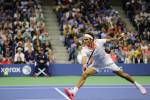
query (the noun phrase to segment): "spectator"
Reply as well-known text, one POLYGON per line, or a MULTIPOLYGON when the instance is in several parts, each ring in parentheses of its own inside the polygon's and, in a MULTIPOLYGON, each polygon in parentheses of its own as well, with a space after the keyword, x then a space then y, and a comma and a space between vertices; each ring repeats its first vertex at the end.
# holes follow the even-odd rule
POLYGON ((71 47, 69 49, 69 60, 68 58, 69 61, 73 60, 75 64, 76 58, 76 48, 77 46, 75 42, 73 40, 73 43, 71 43, 71 47))
POLYGON ((54 64, 55 62, 55 60, 53 52, 51 49, 48 49, 48 60, 50 64, 54 64))
POLYGON ((14 64, 25 64, 25 63, 20 56, 18 56, 16 62, 15 60, 14 64))
POLYGON ((27 51, 25 51, 25 60, 27 64, 34 64, 35 62, 35 54, 32 48, 30 46, 30 49, 29 47, 27 51))
POLYGON ((33 52, 34 48, 33 50, 33 45, 30 40, 31 39, 26 39, 26 40, 24 44, 24 49, 25 53, 29 48, 31 48, 33 52))
POLYGON ((48 59, 47 56, 45 54, 43 48, 40 48, 38 53, 36 57, 36 62, 35 62, 35 72, 34 72, 34 76, 44 75, 44 76, 49 76, 49 63, 48 63, 48 59), (44 72, 40 73, 40 70, 42 70, 45 69, 44 72), (40 74, 39 73, 40 73, 40 74))
POLYGON ((141 47, 138 47, 134 53, 135 63, 139 63, 137 64, 142 63, 143 63, 142 54, 141 47))
POLYGON ((44 43, 42 47, 43 47, 46 54, 47 54, 50 48, 52 51, 52 47, 50 42, 46 41, 46 43, 44 43))
POLYGON ((31 31, 30 33, 28 29, 27 28, 23 34, 23 37, 25 40, 28 39, 31 41, 32 40, 31 31))
POLYGON ((110 55, 113 61, 115 62, 119 61, 117 59, 117 57, 113 50, 110 50, 110 55))
POLYGON ((18 29, 18 31, 14 38, 15 42, 18 43, 19 41, 23 41, 23 36, 20 29, 19 31, 18 29))
POLYGON ((147 46, 149 47, 145 49, 143 53, 145 54, 143 54, 144 56, 143 60, 145 64, 146 63, 150 62, 150 45, 147 46))
POLYGON ((34 50, 37 55, 38 51, 38 50, 41 46, 41 41, 39 39, 35 39, 33 42, 34 50))
POLYGON ((3 57, 4 56, 0 55, 0 64, 3 64, 3 57))
MULTIPOLYGON (((41 6, 39 5, 39 1, 37 0, 31 1, 33 0, 18 0, 3 0, 1 1, 0 2, 1 6, 0 13, 0 53, 3 57, 9 57, 10 59, 15 58, 15 56, 18 52, 17 53, 18 48, 21 48, 22 50, 21 52, 23 53, 29 49, 31 46, 33 51, 34 50, 35 50, 35 54, 37 53, 37 49, 41 46, 41 42, 35 44, 37 44, 38 45, 34 45, 34 38, 39 39, 39 38, 43 32, 43 31, 47 31, 45 29, 45 24, 43 20, 44 18, 42 12, 41 6), (33 38, 33 42, 32 40, 33 38), (24 42, 25 40, 25 44, 24 42)), ((46 41, 48 40, 47 34, 43 34, 47 37, 46 41)), ((18 56, 16 59, 20 60, 20 58, 18 56)))
POLYGON ((18 41, 18 43, 16 43, 15 52, 16 53, 19 47, 20 48, 22 49, 19 49, 23 52, 24 52, 24 48, 23 43, 22 41, 18 41))
POLYGON ((44 32, 44 33, 40 35, 39 39, 40 39, 42 45, 43 45, 47 42, 51 42, 48 40, 50 40, 50 36, 49 36, 48 32, 44 32))
POLYGON ((2 49, 3 51, 3 56, 6 57, 12 57, 13 53, 12 46, 8 40, 4 41, 2 49))
POLYGON ((22 48, 20 47, 18 48, 17 49, 17 53, 16 53, 14 58, 14 62, 25 62, 25 56, 23 52, 22 53, 22 48))

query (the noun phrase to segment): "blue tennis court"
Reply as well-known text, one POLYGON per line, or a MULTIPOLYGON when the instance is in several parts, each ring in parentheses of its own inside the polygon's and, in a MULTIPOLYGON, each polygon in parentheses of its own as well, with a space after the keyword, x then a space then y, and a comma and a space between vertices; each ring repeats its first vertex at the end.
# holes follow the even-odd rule
MULTIPOLYGON (((140 93, 134 86, 130 85, 109 85, 103 86, 105 85, 101 85, 99 86, 85 86, 82 88, 80 90, 77 94, 75 100, 150 100, 150 96, 149 92, 147 95, 141 95, 140 93)), ((1 86, 0 89, 0 96, 1 100, 69 100, 65 94, 64 95, 63 88, 66 86, 1 86)), ((146 86, 148 93, 150 90, 150 85, 146 85, 145 88, 146 86)))

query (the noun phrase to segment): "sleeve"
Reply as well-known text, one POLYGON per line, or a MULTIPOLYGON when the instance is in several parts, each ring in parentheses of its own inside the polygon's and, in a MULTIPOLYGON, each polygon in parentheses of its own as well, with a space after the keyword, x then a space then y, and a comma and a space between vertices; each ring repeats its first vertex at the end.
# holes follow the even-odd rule
POLYGON ((86 49, 84 48, 82 48, 81 53, 82 57, 85 56, 87 56, 86 49))
POLYGON ((97 42, 99 46, 103 46, 106 42, 107 39, 97 39, 96 42, 97 42))

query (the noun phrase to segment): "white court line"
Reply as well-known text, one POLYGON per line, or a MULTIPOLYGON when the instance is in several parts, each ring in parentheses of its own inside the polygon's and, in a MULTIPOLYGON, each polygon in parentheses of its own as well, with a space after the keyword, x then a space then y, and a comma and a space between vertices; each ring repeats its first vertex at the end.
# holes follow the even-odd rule
POLYGON ((70 99, 61 91, 57 88, 53 88, 58 92, 68 100, 72 100, 70 99))
MULTIPOLYGON (((68 87, 74 86, 69 84, 67 85, 59 85, 61 84, 57 85, 58 84, 54 85, 22 85, 18 86, 20 85, 16 86, 0 86, 0 88, 9 87, 53 87, 51 88, 56 87, 65 87, 70 86, 68 87)), ((132 84, 100 84, 102 85, 95 84, 91 84, 93 85, 90 84, 88 85, 84 85, 84 87, 98 86, 96 87, 101 86, 132 86, 132 84)), ((145 86, 150 86, 150 84, 141 84, 145 86)))
POLYGON ((13 89, 20 90, 34 90, 45 89, 49 89, 46 87, 0 87, 0 90, 6 90, 4 89, 8 90, 6 89, 15 90, 13 89))
POLYGON ((52 99, 46 98, 48 99, 15 99, 18 100, 63 100, 61 99, 56 99, 50 98, 52 99))
POLYGON ((48 99, 15 99, 18 100, 63 100, 61 99, 52 99, 46 98, 48 99))
MULTIPOLYGON (((6 89, 12 90, 16 89, 17 90, 32 90, 45 89, 49 89, 46 87, 0 87, 0 90, 8 90, 6 89)), ((91 88, 89 89, 94 88, 121 88, 119 89, 124 88, 135 88, 135 86, 133 85, 129 86, 93 86, 89 87, 91 86, 87 87, 81 87, 84 88, 88 88, 86 89, 91 88)), ((143 87, 150 88, 150 86, 145 86, 143 87)), ((57 87, 60 88, 65 88, 63 87, 57 87)), ((52 86, 51 88, 53 88, 52 86)), ((69 87, 70 87, 70 86, 69 85, 69 87)))

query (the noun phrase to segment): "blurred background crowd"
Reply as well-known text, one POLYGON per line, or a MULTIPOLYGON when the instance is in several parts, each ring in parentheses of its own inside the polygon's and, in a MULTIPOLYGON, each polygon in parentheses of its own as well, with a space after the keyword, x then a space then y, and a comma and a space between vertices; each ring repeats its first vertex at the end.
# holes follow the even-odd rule
MULTIPOLYGON (((149 14, 150 8, 150 4, 148 0, 122 0, 122 7, 126 15, 129 19, 135 28, 135 31, 129 27, 127 27, 125 23, 120 16, 118 11, 111 6, 111 0, 55 0, 56 4, 54 10, 57 16, 60 28, 62 39, 64 45, 68 51, 69 55, 68 60, 78 64, 77 60, 77 56, 80 52, 81 48, 81 38, 86 31, 92 32, 95 36, 95 37, 100 39, 107 38, 117 38, 121 36, 123 37, 123 41, 114 41, 105 45, 109 53, 114 61, 120 63, 150 63, 150 12, 149 14)), ((39 53, 43 52, 47 57, 47 62, 54 63, 54 57, 53 53, 49 34, 45 27, 44 18, 39 0, 0 0, 0 64, 6 64, 21 63, 34 64, 39 53)))
POLYGON ((39 59, 36 59, 38 55, 42 52, 47 55, 47 60, 48 62, 52 62, 53 57, 52 56, 52 49, 49 37, 49 33, 47 31, 45 27, 44 19, 41 6, 39 0, 0 0, 0 64, 11 64, 15 63, 20 64, 24 63, 29 64, 33 64, 39 59))
POLYGON ((114 61, 120 63, 149 63, 150 61, 150 26, 149 28, 150 22, 150 4, 148 0, 122 0, 122 8, 123 8, 126 15, 130 20, 136 29, 134 30, 129 27, 127 28, 125 23, 120 16, 117 10, 113 9, 112 5, 111 4, 112 0, 56 0, 57 7, 55 9, 60 26, 60 28, 63 39, 64 47, 65 45, 68 50, 69 54, 69 58, 68 59, 69 61, 73 60, 75 64, 76 62, 77 56, 80 52, 81 47, 80 44, 81 38, 84 33, 84 32, 88 31, 92 32, 95 36, 95 37, 100 39, 107 38, 117 38, 120 36, 124 37, 122 41, 114 41, 110 43, 105 45, 111 56, 114 61))

